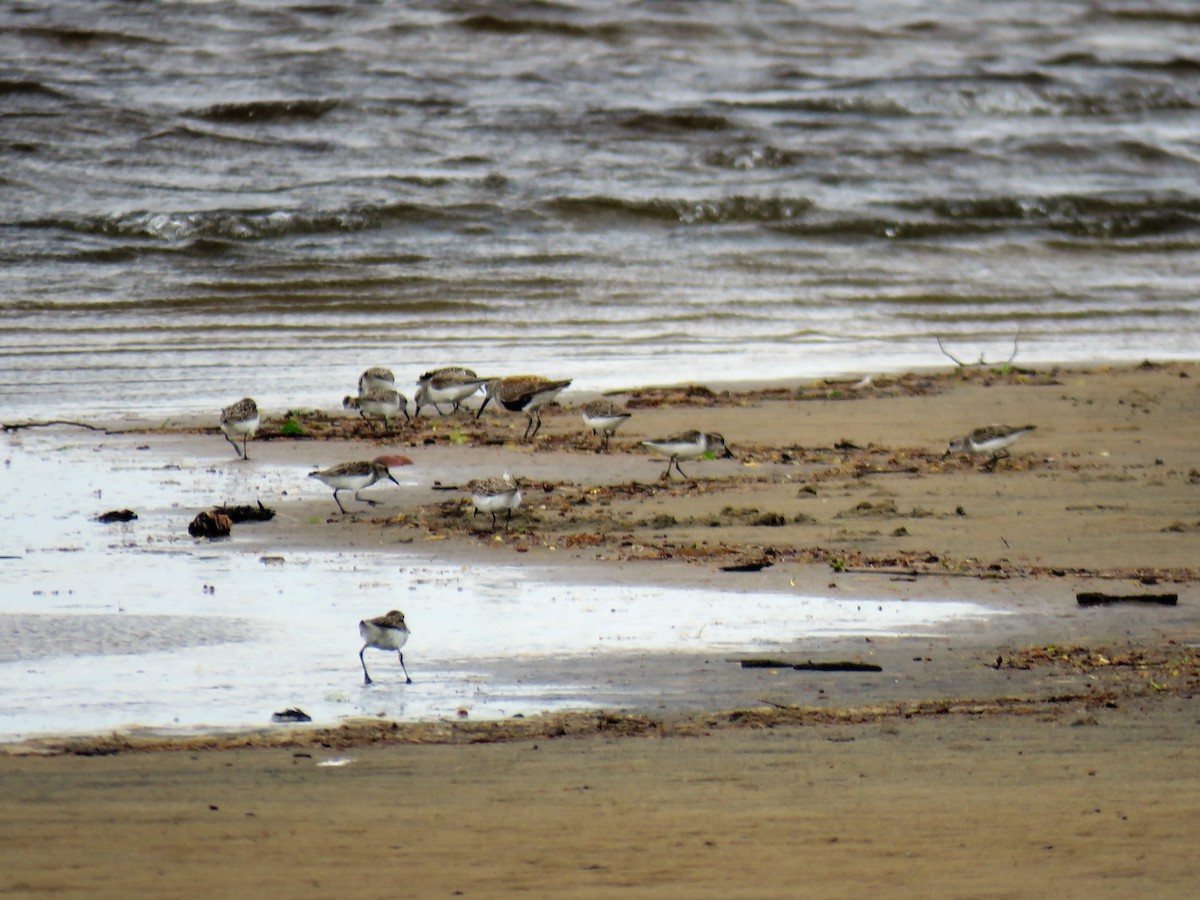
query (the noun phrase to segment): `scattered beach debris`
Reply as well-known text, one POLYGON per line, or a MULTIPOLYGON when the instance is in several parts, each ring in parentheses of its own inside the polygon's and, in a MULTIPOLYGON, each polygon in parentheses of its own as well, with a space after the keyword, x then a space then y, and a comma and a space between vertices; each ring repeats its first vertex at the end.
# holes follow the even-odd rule
POLYGON ((1174 593, 1121 595, 1098 592, 1082 592, 1075 595, 1079 606, 1094 606, 1121 603, 1127 603, 1149 605, 1176 606, 1178 601, 1178 594, 1174 593))
POLYGON ((225 514, 203 511, 196 516, 188 526, 188 533, 194 537, 212 538, 225 537, 229 535, 233 524, 231 518, 225 514))
POLYGON ((289 708, 273 713, 272 718, 272 722, 283 723, 297 723, 312 722, 311 717, 300 708, 289 708))
POLYGON ((138 516, 133 510, 126 509, 108 511, 95 517, 95 521, 106 524, 113 523, 122 523, 137 520, 138 516))

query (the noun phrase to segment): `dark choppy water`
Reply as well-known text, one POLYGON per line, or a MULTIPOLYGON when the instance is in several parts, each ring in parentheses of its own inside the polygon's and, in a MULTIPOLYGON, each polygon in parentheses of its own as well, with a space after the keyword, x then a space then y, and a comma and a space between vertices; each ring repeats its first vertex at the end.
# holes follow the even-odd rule
POLYGON ((297 403, 335 405, 364 365, 389 364, 405 382, 430 365, 465 362, 487 372, 574 376, 582 388, 717 377, 798 376, 943 363, 931 336, 945 334, 964 357, 1005 357, 1018 330, 1023 360, 1200 356, 1200 11, 1186 0, 698 2, 185 2, 4 3, 0 16, 0 414, 201 409, 251 393, 268 407, 297 403))

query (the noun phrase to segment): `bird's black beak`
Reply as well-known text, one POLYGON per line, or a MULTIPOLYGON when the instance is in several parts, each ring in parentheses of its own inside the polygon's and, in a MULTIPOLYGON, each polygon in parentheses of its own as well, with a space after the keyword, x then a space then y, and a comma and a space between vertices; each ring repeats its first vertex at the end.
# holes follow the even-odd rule
POLYGON ((389 471, 388 473, 388 477, 392 482, 397 484, 398 485, 400 484, 389 471))
POLYGON ((476 419, 479 419, 491 398, 486 396, 484 400, 476 414, 476 419))

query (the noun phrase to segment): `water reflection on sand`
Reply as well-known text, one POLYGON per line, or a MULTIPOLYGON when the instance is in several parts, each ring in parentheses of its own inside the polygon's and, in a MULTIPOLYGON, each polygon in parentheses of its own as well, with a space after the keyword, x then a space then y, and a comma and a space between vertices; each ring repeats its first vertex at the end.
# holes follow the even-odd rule
POLYGON ((47 430, 7 436, 2 452, 7 501, 0 515, 0 573, 5 584, 0 619, 0 741, 42 733, 90 732, 138 726, 176 731, 268 725, 272 712, 299 705, 319 723, 366 714, 418 720, 452 715, 465 706, 473 717, 495 717, 560 708, 645 707, 661 699, 655 679, 622 677, 635 659, 644 673, 647 659, 724 657, 740 651, 780 650, 832 635, 909 633, 989 613, 973 604, 851 600, 739 589, 686 589, 630 583, 568 582, 545 568, 443 561, 398 547, 352 552, 283 548, 267 554, 243 541, 195 542, 185 532, 194 512, 225 500, 258 496, 285 506, 305 478, 302 467, 238 466, 191 458, 173 459, 143 435, 98 436, 47 430), (403 609, 413 633, 405 655, 415 683, 406 687, 394 655, 368 650, 376 686, 362 686, 357 621, 393 608, 403 609), (93 516, 119 506, 136 509, 140 518, 127 524, 99 525, 93 516))

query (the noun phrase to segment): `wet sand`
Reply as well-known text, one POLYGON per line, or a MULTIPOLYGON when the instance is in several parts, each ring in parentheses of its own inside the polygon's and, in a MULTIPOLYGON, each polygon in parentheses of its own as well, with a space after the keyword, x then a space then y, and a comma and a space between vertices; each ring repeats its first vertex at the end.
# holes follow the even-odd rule
MULTIPOLYGON (((306 438, 274 437, 285 417, 274 415, 243 465, 304 465, 404 452, 427 477, 415 487, 370 489, 382 505, 339 516, 326 491, 262 500, 281 514, 252 532, 261 547, 394 548, 454 559, 561 561, 562 576, 746 585, 913 598, 978 600, 1010 613, 970 631, 883 641, 844 638, 813 648, 813 658, 878 663, 881 675, 725 666, 674 672, 665 660, 635 673, 678 700, 641 709, 484 723, 350 721, 340 728, 177 740, 119 735, 9 747, 1 760, 0 888, 20 892, 350 891, 501 896, 513 893, 660 896, 1045 895, 1123 896, 1148 889, 1188 894, 1200 880, 1190 825, 1200 801, 1194 696, 1200 687, 1196 560, 1200 558, 1200 366, 1174 365, 879 378, 868 388, 831 384, 633 391, 618 397, 635 415, 602 454, 572 408, 549 410, 537 442, 520 443, 525 417, 490 409, 480 418, 429 419, 381 439, 342 415, 294 415, 306 438), (722 431, 738 458, 684 462, 687 479, 658 480, 665 465, 636 442, 689 428, 722 431), (470 514, 462 484, 507 470, 526 480, 526 501, 506 531, 470 514), (947 439, 993 421, 1039 426, 990 471, 985 460, 943 456, 947 439), (1088 589, 1123 595, 1177 593, 1178 606, 1079 607, 1075 594, 1088 589), (758 572, 724 572, 723 565, 770 562, 758 572)), ((158 438, 188 442, 218 462, 230 449, 211 428, 179 425, 158 438)))

